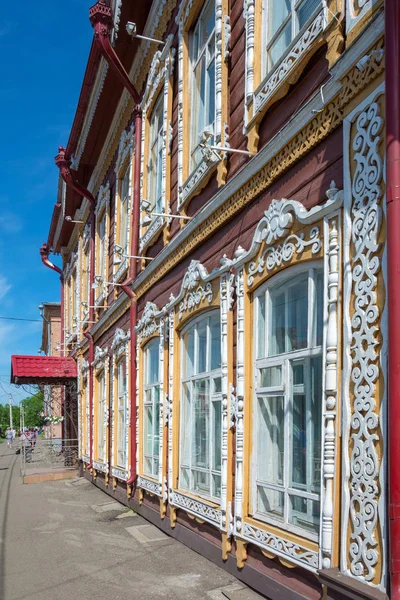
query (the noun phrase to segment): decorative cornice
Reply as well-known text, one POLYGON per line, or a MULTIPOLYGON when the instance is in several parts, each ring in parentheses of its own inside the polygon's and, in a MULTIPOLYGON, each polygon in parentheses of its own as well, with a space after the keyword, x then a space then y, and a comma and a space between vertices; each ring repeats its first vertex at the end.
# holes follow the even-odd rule
POLYGON ((100 368, 105 366, 108 362, 108 349, 107 347, 102 350, 99 346, 95 346, 95 356, 92 365, 96 370, 100 369, 100 368))
POLYGON ((130 330, 124 332, 121 328, 117 328, 115 332, 111 346, 112 351, 115 356, 118 357, 124 352, 128 349, 128 343, 130 339, 130 330))

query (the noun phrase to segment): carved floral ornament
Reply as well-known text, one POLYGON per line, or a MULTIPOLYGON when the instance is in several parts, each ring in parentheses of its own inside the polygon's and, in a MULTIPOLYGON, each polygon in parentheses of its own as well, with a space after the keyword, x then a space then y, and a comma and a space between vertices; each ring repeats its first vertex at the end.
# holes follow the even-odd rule
POLYGON ((118 151, 118 155, 115 167, 115 171, 118 175, 122 168, 127 158, 131 154, 133 147, 133 143, 134 123, 128 130, 124 130, 121 136, 118 151))
POLYGON ((107 180, 106 184, 101 186, 98 193, 96 206, 95 211, 97 216, 102 214, 103 210, 107 210, 109 205, 110 199, 110 184, 107 180))
POLYGON ((159 311, 158 307, 153 302, 147 302, 140 320, 134 330, 138 333, 138 342, 143 342, 156 333, 160 333, 160 328, 162 328, 164 323, 164 311, 159 311))
POLYGON ((326 193, 327 201, 308 210, 298 201, 285 199, 279 200, 274 199, 258 224, 253 237, 252 245, 247 253, 240 246, 236 252, 237 259, 233 261, 234 268, 238 268, 247 263, 247 284, 249 288, 253 286, 258 276, 269 272, 290 262, 294 256, 300 256, 309 247, 312 254, 317 254, 322 248, 321 233, 317 225, 311 228, 307 238, 304 232, 298 234, 290 232, 295 220, 303 225, 311 224, 321 219, 341 206, 343 202, 343 191, 338 189, 334 181, 332 181, 329 189, 326 193), (263 244, 262 254, 258 253, 263 244), (278 245, 276 242, 283 239, 278 245))
POLYGON ((111 346, 112 351, 114 356, 118 357, 122 354, 127 351, 130 338, 130 330, 124 332, 121 328, 117 328, 115 332, 111 346))
POLYGON ((108 364, 108 348, 101 349, 98 345, 95 348, 95 356, 92 365, 97 371, 108 364))

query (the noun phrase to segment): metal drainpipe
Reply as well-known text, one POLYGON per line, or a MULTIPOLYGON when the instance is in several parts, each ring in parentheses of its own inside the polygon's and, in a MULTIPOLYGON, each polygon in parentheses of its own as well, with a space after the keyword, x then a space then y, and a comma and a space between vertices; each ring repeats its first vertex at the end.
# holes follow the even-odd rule
MULTIPOLYGON (((92 286, 94 281, 95 269, 95 206, 96 202, 94 196, 78 182, 74 180, 70 171, 70 162, 65 155, 65 149, 60 146, 58 155, 55 158, 55 162, 60 171, 61 176, 66 184, 88 200, 90 204, 90 213, 89 217, 90 229, 90 242, 89 246, 90 250, 89 280, 90 284, 89 303, 89 322, 94 321, 94 290, 92 286)), ((90 429, 90 462, 87 468, 91 470, 93 462, 92 442, 93 434, 93 398, 94 388, 92 363, 94 359, 94 340, 89 330, 82 334, 89 340, 89 407, 90 429)))
POLYGON ((400 3, 396 0, 386 0, 385 5, 386 85, 385 95, 386 107, 386 152, 387 220, 388 290, 387 296, 389 325, 388 334, 389 375, 388 380, 388 437, 389 479, 389 557, 390 588, 392 600, 400 600, 400 433, 400 344, 398 338, 400 327, 400 151, 400 95, 399 82, 400 60, 400 3))

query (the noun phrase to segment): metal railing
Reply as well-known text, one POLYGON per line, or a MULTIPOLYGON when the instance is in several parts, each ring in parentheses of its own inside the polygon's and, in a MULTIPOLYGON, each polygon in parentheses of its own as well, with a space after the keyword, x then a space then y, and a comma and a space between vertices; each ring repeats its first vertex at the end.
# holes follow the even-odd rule
POLYGON ((71 468, 78 468, 78 440, 74 439, 69 439, 55 438, 49 439, 37 438, 35 442, 27 440, 20 440, 21 468, 21 476, 26 475, 27 471, 34 471, 54 469, 71 468))

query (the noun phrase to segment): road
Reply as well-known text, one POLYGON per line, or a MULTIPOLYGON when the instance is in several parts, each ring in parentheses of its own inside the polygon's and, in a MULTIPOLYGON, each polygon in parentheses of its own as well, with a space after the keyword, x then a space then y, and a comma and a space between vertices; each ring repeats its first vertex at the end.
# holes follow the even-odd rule
POLYGON ((226 572, 160 531, 142 518, 115 501, 84 479, 22 485, 19 476, 20 458, 2 442, 0 446, 0 600, 22 600, 34 598, 56 600, 116 600, 142 596, 149 600, 227 600, 254 600, 260 597, 226 572))

